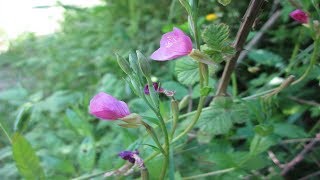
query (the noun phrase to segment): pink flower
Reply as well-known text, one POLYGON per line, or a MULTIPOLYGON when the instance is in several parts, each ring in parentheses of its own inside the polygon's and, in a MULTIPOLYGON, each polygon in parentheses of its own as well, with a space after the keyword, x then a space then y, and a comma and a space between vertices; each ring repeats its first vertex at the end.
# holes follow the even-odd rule
POLYGON ((188 55, 192 50, 192 42, 190 38, 186 35, 185 35, 183 31, 177 28, 173 28, 173 31, 167 33, 162 36, 160 43, 160 48, 154 52, 151 56, 151 60, 152 59, 159 61, 165 61, 188 55))
POLYGON ((308 23, 308 17, 307 13, 306 13, 303 11, 299 9, 297 9, 290 13, 290 17, 294 19, 294 20, 299 22, 302 23, 308 23))
POLYGON ((117 99, 110 95, 103 92, 101 92, 96 95, 90 100, 89 110, 91 114, 99 118, 107 120, 116 120, 120 118, 122 118, 130 114, 129 108, 125 102, 117 100, 117 99))

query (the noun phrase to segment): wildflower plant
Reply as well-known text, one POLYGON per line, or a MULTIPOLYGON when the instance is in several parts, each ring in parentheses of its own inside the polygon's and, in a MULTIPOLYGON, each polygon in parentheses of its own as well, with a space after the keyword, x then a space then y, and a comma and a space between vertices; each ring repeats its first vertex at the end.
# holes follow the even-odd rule
MULTIPOLYGON (((224 179, 250 179, 251 175, 245 176, 255 170, 267 167, 260 167, 261 162, 267 161, 262 158, 257 158, 260 154, 268 152, 269 157, 280 169, 270 171, 274 174, 286 175, 311 147, 320 139, 319 132, 315 137, 298 156, 288 163, 282 165, 272 152, 267 150, 280 141, 279 134, 284 133, 280 128, 289 127, 284 124, 271 122, 270 117, 274 108, 272 102, 277 95, 292 87, 302 88, 299 84, 312 75, 319 59, 320 37, 319 8, 314 2, 312 7, 316 9, 316 13, 310 13, 307 8, 301 7, 286 14, 293 26, 309 33, 313 44, 309 50, 310 58, 301 63, 307 64, 306 68, 299 69, 299 73, 292 73, 296 66, 295 62, 290 62, 287 66, 284 64, 274 65, 280 58, 269 52, 253 50, 247 55, 263 66, 275 65, 281 77, 274 78, 270 82, 279 84, 272 89, 267 85, 257 83, 259 87, 268 87, 266 91, 259 90, 252 94, 246 93, 239 95, 237 82, 242 75, 234 72, 243 52, 250 33, 259 16, 264 0, 251 0, 235 37, 230 33, 231 29, 227 24, 220 22, 220 15, 210 14, 206 17, 206 26, 201 26, 199 15, 199 0, 178 0, 187 17, 188 29, 175 27, 162 35, 158 49, 154 49, 153 53, 145 54, 138 50, 129 54, 128 57, 115 53, 118 65, 125 75, 123 79, 135 95, 144 102, 150 111, 146 113, 137 112, 122 99, 108 92, 98 91, 97 95, 92 95, 88 108, 92 118, 102 124, 108 123, 120 129, 124 128, 139 132, 139 138, 126 148, 118 152, 117 158, 122 161, 122 165, 114 168, 83 176, 74 179, 89 179, 99 176, 107 178, 114 178, 120 176, 131 176, 143 179, 181 179, 181 173, 176 170, 175 162, 179 163, 177 156, 186 151, 190 151, 192 161, 199 159, 203 161, 207 169, 211 169, 211 163, 213 171, 208 173, 196 174, 192 172, 182 172, 191 175, 182 179, 197 179, 234 172, 234 176, 225 177, 224 179), (180 83, 188 87, 190 92, 180 93, 176 84, 169 88, 163 85, 165 80, 160 78, 153 82, 152 64, 161 63, 165 64, 168 60, 174 64, 175 75, 180 83), (231 143, 225 144, 214 137, 229 140, 240 137, 238 149, 233 148, 231 143), (156 169, 161 169, 158 174, 153 174, 149 171, 151 166, 156 169), (197 146, 187 147, 194 138, 198 141, 197 146), (216 141, 205 149, 201 145, 216 141), (202 157, 214 159, 214 164, 202 157), (239 131, 230 131, 238 127, 239 131)), ((13 157, 19 171, 25 179, 45 179, 45 174, 30 143, 19 133, 25 130, 24 111, 28 111, 32 105, 26 104, 15 126, 15 134, 12 139, 10 135, 0 123, 1 128, 12 145, 13 157), (39 172, 38 176, 32 175, 25 164, 25 159, 33 164, 31 172, 39 172)), ((80 147, 84 153, 93 148, 94 137, 89 128, 78 133, 86 136, 80 147)), ((217 0, 221 5, 226 6, 230 4, 232 0, 217 0)), ((292 55, 293 60, 297 59, 299 48, 299 44, 292 55)), ((84 160, 85 164, 94 165, 95 155, 90 161, 84 160)), ((254 73, 260 70, 258 66, 247 70, 254 73)), ((74 116, 73 111, 66 111, 71 120, 74 116)), ((316 125, 309 134, 316 134, 316 125)), ((72 125, 76 126, 79 121, 74 120, 72 125)), ((296 126, 288 128, 298 131, 296 126)), ((292 137, 297 137, 294 130, 292 137)), ((303 58, 308 57, 301 52, 303 58)), ((76 158, 82 158, 80 153, 76 158)), ((186 164, 188 170, 190 165, 186 164)))

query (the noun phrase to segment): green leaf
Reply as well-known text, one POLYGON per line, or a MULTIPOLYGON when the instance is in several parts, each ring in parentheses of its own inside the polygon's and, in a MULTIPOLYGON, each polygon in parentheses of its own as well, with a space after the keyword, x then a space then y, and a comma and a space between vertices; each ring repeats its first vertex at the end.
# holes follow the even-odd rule
POLYGON ((231 0, 218 0, 218 2, 224 6, 227 6, 230 2, 231 4, 231 0))
POLYGON ((250 154, 252 155, 256 155, 261 153, 269 149, 272 145, 276 144, 276 140, 275 138, 271 136, 267 136, 263 137, 259 135, 255 135, 252 141, 251 140, 250 149, 250 154))
POLYGON ((62 173, 65 174, 69 174, 71 175, 75 173, 75 169, 71 161, 63 159, 59 159, 55 157, 51 156, 45 156, 43 160, 46 168, 44 169, 48 169, 47 168, 54 172, 54 174, 58 174, 62 173))
POLYGON ((77 158, 80 168, 85 171, 90 171, 94 167, 96 154, 95 143, 93 138, 91 137, 86 137, 82 142, 79 149, 77 158))
POLYGON ((260 49, 258 50, 251 50, 248 55, 248 57, 256 62, 256 63, 272 67, 283 68, 285 65, 282 57, 272 52, 265 50, 260 49))
POLYGON ((14 130, 15 132, 19 132, 22 133, 26 128, 30 118, 31 112, 30 114, 30 110, 32 106, 32 104, 31 103, 27 103, 23 105, 19 110, 18 114, 14 123, 14 130))
POLYGON ((179 82, 185 85, 193 85, 199 81, 199 76, 198 63, 197 63, 190 58, 191 57, 185 56, 187 57, 180 58, 180 59, 176 61, 175 72, 176 75, 179 82))
POLYGON ((70 124, 74 129, 77 132, 81 135, 86 136, 90 136, 91 134, 92 128, 88 122, 74 111, 75 110, 67 109, 66 112, 67 117, 66 119, 68 124, 70 124))
POLYGON ((216 97, 211 105, 212 109, 207 111, 205 111, 201 114, 198 125, 197 126, 201 129, 197 132, 200 136, 209 135, 227 134, 233 125, 233 123, 242 123, 248 120, 247 111, 247 109, 245 105, 241 103, 233 103, 231 98, 227 97, 216 97))
POLYGON ((291 138, 297 138, 308 137, 307 133, 304 130, 304 129, 298 126, 292 124, 284 123, 277 123, 275 124, 274 125, 274 133, 282 137, 291 138))
POLYGON ((234 53, 234 49, 231 45, 231 41, 228 39, 229 35, 229 27, 225 24, 221 23, 219 24, 212 24, 206 27, 202 34, 203 39, 206 44, 201 46, 201 51, 202 51, 209 55, 216 63, 220 63, 223 60, 224 56, 229 55, 234 53))
POLYGON ((205 43, 211 48, 218 51, 222 49, 222 46, 224 46, 228 39, 230 30, 228 25, 221 23, 219 24, 212 24, 206 27, 204 31, 203 32, 202 37, 205 43))
POLYGON ((12 146, 13 158, 15 161, 20 174, 26 179, 28 180, 41 179, 45 179, 45 175, 38 158, 35 152, 30 144, 23 136, 18 133, 13 134, 12 142, 12 146))
POLYGON ((272 125, 261 125, 263 124, 255 126, 254 131, 259 135, 263 137, 263 136, 267 136, 271 134, 272 132, 273 134, 273 129, 274 129, 272 125))

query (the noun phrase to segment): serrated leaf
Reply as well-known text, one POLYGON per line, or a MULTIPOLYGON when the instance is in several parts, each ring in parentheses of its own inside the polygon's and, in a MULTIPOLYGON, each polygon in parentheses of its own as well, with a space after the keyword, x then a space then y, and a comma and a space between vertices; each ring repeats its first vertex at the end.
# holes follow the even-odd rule
POLYGON ((205 43, 212 49, 217 51, 221 51, 222 47, 224 46, 228 39, 230 30, 228 25, 221 23, 219 24, 212 24, 206 27, 202 34, 202 37, 205 43))
POLYGON ((212 109, 207 111, 205 111, 201 114, 199 122, 197 126, 200 128, 199 135, 212 135, 225 134, 229 132, 229 131, 232 127, 233 123, 242 123, 248 120, 247 111, 247 109, 245 105, 240 103, 233 103, 231 98, 227 97, 217 97, 213 102, 211 105, 212 109))
POLYGON ((12 146, 13 158, 15 161, 20 174, 26 179, 29 180, 40 179, 45 179, 45 175, 38 158, 34 150, 30 144, 23 136, 18 133, 13 134, 12 142, 12 146))
POLYGON ((235 48, 231 47, 231 42, 232 41, 228 40, 230 30, 228 25, 222 23, 218 24, 212 24, 206 27, 202 34, 203 39, 206 44, 201 46, 201 50, 211 57, 216 63, 220 63, 223 59, 225 55, 229 55, 234 53, 234 49, 235 48))
POLYGON ((226 6, 231 3, 231 0, 218 0, 218 2, 224 6, 226 6))
POLYGON ((258 50, 251 50, 248 55, 248 57, 256 62, 256 63, 272 67, 282 68, 285 66, 283 62, 283 58, 280 56, 272 52, 265 50, 260 49, 258 50))
POLYGON ((199 75, 198 64, 189 57, 183 57, 176 61, 175 71, 178 81, 185 85, 193 85, 199 81, 199 75))
POLYGON ((228 133, 232 126, 232 120, 230 114, 225 111, 221 109, 214 109, 210 111, 205 111, 201 116, 199 122, 200 120, 198 127, 200 127, 199 133, 200 133, 203 135, 215 135, 224 134, 228 133))
POLYGON ((93 138, 91 137, 86 137, 82 142, 79 148, 79 149, 77 157, 78 163, 81 169, 85 171, 91 171, 95 163, 96 152, 95 147, 95 142, 93 138))
POLYGON ((251 140, 250 149, 250 154, 255 155, 259 154, 269 149, 272 145, 276 144, 276 139, 271 136, 267 136, 263 137, 259 135, 255 135, 252 141, 251 140))

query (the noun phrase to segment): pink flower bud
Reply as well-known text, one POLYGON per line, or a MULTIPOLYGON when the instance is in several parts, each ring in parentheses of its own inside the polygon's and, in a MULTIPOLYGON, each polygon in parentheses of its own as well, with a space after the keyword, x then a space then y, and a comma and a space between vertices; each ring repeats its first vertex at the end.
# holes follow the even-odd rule
POLYGON ((129 108, 125 102, 117 100, 117 99, 110 95, 103 92, 101 92, 96 95, 90 100, 89 110, 91 114, 98 118, 108 120, 116 120, 120 118, 122 118, 130 114, 129 108))
POLYGON ((290 17, 294 19, 294 20, 299 22, 302 23, 308 23, 308 17, 307 13, 306 13, 303 11, 299 9, 297 9, 290 13, 290 17))
POLYGON ((152 59, 159 61, 165 61, 188 55, 192 50, 192 42, 190 38, 186 35, 185 35, 183 31, 177 28, 173 28, 173 31, 167 33, 162 36, 160 43, 160 48, 154 52, 151 56, 151 60, 152 59))

